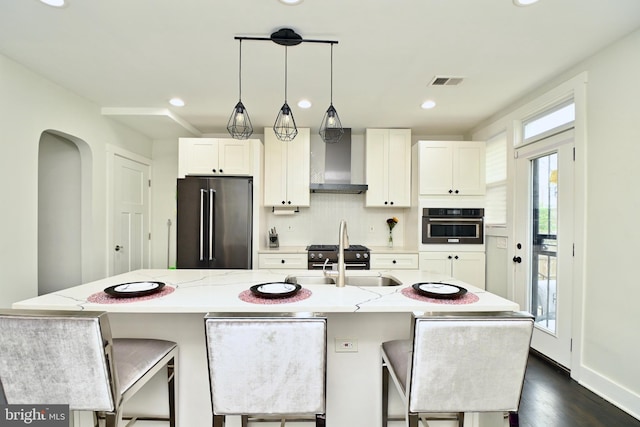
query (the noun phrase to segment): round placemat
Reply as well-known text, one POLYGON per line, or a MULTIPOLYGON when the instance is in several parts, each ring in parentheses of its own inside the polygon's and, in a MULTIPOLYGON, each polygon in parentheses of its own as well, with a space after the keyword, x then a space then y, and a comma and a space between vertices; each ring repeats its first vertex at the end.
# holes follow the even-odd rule
POLYGON ((439 299, 431 298, 418 294, 411 286, 406 288, 402 289, 401 293, 405 296, 416 300, 426 302, 438 304, 447 304, 451 305, 468 304, 474 303, 478 301, 479 297, 474 293, 468 292, 463 296, 459 298, 455 299, 439 299))
POLYGON ((280 304, 291 303, 301 301, 307 299, 312 295, 311 291, 305 288, 303 288, 294 295, 290 297, 286 298, 262 298, 258 297, 251 292, 251 290, 244 290, 238 295, 239 299, 243 301, 248 303, 259 304, 280 304))
POLYGON ((169 286, 164 286, 159 292, 152 294, 144 296, 128 298, 120 298, 111 296, 102 291, 92 294, 87 299, 88 302, 102 304, 112 304, 127 303, 144 301, 153 299, 165 296, 174 292, 176 288, 169 286))

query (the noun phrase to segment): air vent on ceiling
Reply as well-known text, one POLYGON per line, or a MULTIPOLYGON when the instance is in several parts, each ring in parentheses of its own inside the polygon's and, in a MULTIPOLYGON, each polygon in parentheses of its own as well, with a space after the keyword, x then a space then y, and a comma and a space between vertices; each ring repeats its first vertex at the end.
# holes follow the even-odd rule
POLYGON ((440 76, 435 76, 433 80, 430 82, 429 86, 454 86, 458 85, 462 83, 463 79, 462 77, 440 76))

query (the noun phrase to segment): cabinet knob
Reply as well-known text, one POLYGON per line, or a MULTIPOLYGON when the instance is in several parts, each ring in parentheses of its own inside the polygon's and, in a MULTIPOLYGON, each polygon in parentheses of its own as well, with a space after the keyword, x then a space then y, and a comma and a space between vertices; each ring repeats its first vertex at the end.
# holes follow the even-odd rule
POLYGON ((453 257, 457 260, 458 258, 459 260, 459 256, 456 255, 456 256, 453 257))
POLYGON ((392 263, 395 264, 398 262, 395 260, 393 260, 392 263))
POLYGON ((286 202, 290 205, 291 205, 291 201, 286 202))
MULTIPOLYGON (((223 173, 223 170, 221 169, 218 171, 221 173, 223 173)), ((457 191, 456 190, 456 192, 457 192, 457 191)))
POLYGON ((453 191, 451 188, 448 192, 449 194, 453 193, 453 191))
POLYGON ((216 169, 212 169, 212 172, 215 173, 216 173, 216 169))
POLYGON ((513 258, 513 262, 517 263, 521 263, 522 262, 522 258, 518 256, 514 256, 513 258))
MULTIPOLYGON (((455 194, 458 194, 459 192, 459 190, 455 190, 455 194)), ((222 171, 221 170, 221 172, 222 172, 222 171)))
POLYGON ((450 255, 449 254, 448 259, 452 259, 452 256, 450 255))
POLYGON ((392 201, 391 200, 390 205, 393 205, 395 203, 392 201))
POLYGON ((389 202, 385 201, 384 204, 387 205, 388 203, 389 202))
POLYGON ((281 263, 284 264, 285 262, 284 258, 283 260, 282 258, 281 263))
POLYGON ((283 205, 287 203, 283 200, 282 203, 283 205))

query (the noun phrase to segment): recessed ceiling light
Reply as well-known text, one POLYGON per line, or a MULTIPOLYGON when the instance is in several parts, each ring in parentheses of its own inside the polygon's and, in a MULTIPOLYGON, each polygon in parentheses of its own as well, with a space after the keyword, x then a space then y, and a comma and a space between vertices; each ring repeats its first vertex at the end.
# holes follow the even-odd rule
POLYGON ((528 6, 538 2, 540 0, 513 0, 514 5, 519 6, 528 6))
POLYGON ((282 3, 286 5, 297 5, 301 3, 302 3, 303 0, 278 0, 282 3))
POLYGON ((169 100, 169 102, 170 104, 177 107, 182 107, 186 104, 185 103, 182 99, 178 98, 173 98, 169 100))
POLYGON ((43 3, 50 6, 55 7, 64 7, 66 3, 65 0, 39 0, 43 3))
POLYGON ((426 109, 431 109, 435 107, 436 105, 435 101, 431 100, 427 100, 422 103, 421 108, 426 109))
POLYGON ((309 100, 303 99, 299 101, 297 105, 301 108, 306 109, 310 108, 312 104, 309 100))

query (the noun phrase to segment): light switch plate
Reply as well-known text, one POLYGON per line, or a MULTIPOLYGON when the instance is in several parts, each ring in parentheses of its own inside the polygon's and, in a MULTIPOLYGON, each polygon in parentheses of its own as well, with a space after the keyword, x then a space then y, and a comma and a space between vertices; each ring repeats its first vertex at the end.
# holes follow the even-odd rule
POLYGON ((358 343, 356 339, 335 338, 335 352, 358 352, 358 343))

